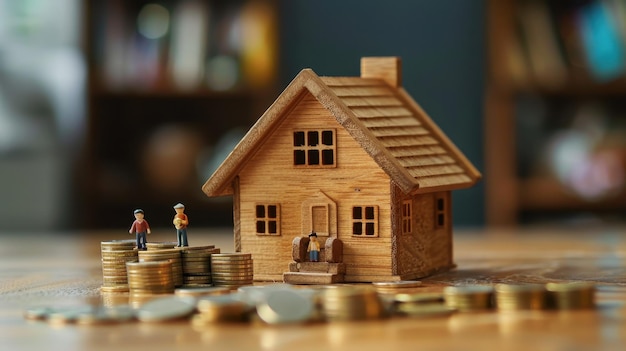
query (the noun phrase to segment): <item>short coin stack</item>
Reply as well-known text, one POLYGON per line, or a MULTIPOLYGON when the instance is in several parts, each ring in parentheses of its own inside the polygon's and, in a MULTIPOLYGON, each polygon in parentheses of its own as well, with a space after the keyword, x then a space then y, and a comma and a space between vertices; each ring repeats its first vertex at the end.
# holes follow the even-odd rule
POLYGON ((224 286, 234 288, 246 285, 251 285, 253 282, 253 261, 251 255, 252 254, 241 253, 211 254, 211 271, 213 284, 216 286, 224 286))
POLYGON ((220 249, 212 246, 196 247, 188 247, 181 250, 181 255, 183 271, 183 282, 185 286, 204 285, 212 284, 211 271, 211 254, 215 254, 220 253, 220 249))
POLYGON ((568 283, 547 283, 546 288, 548 295, 548 303, 550 307, 561 310, 584 309, 590 309, 595 307, 595 286, 593 283, 581 282, 572 282, 568 283))
POLYGON ((538 284, 525 284, 521 285, 513 284, 497 284, 495 287, 495 297, 497 308, 500 310, 533 310, 544 309, 546 304, 546 291, 544 285, 538 284))
POLYGON ((192 324, 196 326, 204 326, 208 324, 219 322, 241 322, 248 319, 251 308, 249 304, 241 300, 236 298, 234 294, 228 294, 230 295, 209 296, 201 297, 197 303, 197 309, 199 313, 193 317, 192 324))
POLYGON ((147 250, 157 250, 170 249, 174 249, 178 243, 174 242, 147 242, 146 245, 147 250))
POLYGON ((176 249, 162 249, 158 250, 140 251, 138 256, 140 262, 168 261, 171 262, 171 266, 174 284, 176 286, 183 286, 183 270, 182 263, 181 254, 180 250, 176 249))
POLYGON ((493 307, 492 301, 493 297, 493 289, 491 286, 472 285, 468 286, 447 286, 443 291, 446 306, 463 312, 472 311, 487 310, 493 307))
POLYGON ((411 280, 405 280, 401 281, 377 282, 372 283, 376 289, 378 293, 383 294, 394 294, 405 291, 408 289, 417 288, 421 287, 422 285, 421 281, 411 280))
POLYGON ((134 240, 115 240, 111 241, 105 241, 101 242, 101 254, 103 278, 103 285, 101 289, 102 292, 127 292, 129 289, 127 277, 126 266, 126 262, 138 262, 138 256, 134 240))
POLYGON ((148 295, 155 294, 173 294, 175 288, 172 273, 172 263, 169 261, 154 261, 150 262, 131 262, 127 263, 128 282, 131 294, 140 295, 144 294, 148 295))
POLYGON ((320 296, 321 308, 326 320, 333 321, 360 320, 383 318, 385 312, 381 301, 376 290, 370 287, 360 286, 330 286, 323 290, 320 296))
POLYGON ((445 306, 443 294, 439 293, 400 293, 393 296, 393 312, 396 314, 412 317, 423 317, 446 316, 455 312, 455 309, 445 306))

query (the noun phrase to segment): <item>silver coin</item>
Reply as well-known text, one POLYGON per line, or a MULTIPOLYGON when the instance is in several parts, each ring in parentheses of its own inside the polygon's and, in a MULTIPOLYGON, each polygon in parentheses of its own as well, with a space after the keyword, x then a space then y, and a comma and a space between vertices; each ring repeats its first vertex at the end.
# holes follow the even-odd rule
POLYGON ((266 301, 257 305, 257 313, 262 320, 269 324, 280 324, 304 322, 312 318, 313 312, 313 301, 300 294, 295 291, 286 289, 272 290, 267 294, 266 301))
POLYGON ((191 314, 195 309, 196 301, 194 298, 184 297, 169 297, 152 300, 144 304, 138 309, 136 314, 138 319, 147 322, 158 322, 182 318, 191 314))

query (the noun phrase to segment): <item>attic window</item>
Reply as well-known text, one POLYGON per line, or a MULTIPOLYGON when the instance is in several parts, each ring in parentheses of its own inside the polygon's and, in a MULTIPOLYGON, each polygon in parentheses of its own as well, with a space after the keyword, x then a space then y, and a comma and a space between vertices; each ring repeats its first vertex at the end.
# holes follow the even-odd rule
POLYGON ((300 166, 329 167, 335 167, 335 130, 303 130, 301 131, 294 131, 293 136, 294 158, 294 166, 300 166))
POLYGON ((279 206, 276 204, 258 204, 255 208, 256 230, 256 235, 280 235, 280 215, 279 206))
POLYGON ((368 237, 378 237, 378 206, 354 206, 352 212, 353 232, 353 236, 368 237))

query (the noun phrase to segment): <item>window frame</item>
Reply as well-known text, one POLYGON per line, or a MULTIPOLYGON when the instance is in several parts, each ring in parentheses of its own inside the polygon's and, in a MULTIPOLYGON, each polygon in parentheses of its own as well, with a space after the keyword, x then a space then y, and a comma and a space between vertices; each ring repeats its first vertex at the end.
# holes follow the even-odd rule
POLYGON ((446 196, 441 194, 436 196, 435 195, 434 210, 434 225, 435 229, 445 229, 447 226, 447 210, 446 212, 447 205, 446 196))
POLYGON ((373 238, 379 237, 379 210, 378 206, 374 205, 356 205, 352 207, 352 237, 373 238), (373 219, 368 219, 366 214, 368 208, 373 208, 373 219), (367 231, 367 225, 372 223, 373 227, 373 234, 368 236, 367 231), (355 218, 355 209, 360 207, 361 211, 361 218, 355 218), (355 232, 356 224, 360 224, 361 233, 359 234, 355 232))
POLYGON ((281 236, 281 224, 280 205, 276 203, 257 203, 254 207, 254 214, 255 234, 258 236, 281 236), (271 206, 275 207, 275 217, 269 217, 269 212, 271 206), (276 232, 274 233, 270 232, 270 222, 275 222, 276 232), (258 214, 258 210, 262 205, 264 212, 264 216, 260 217, 258 214), (264 232, 259 231, 259 223, 263 223, 264 227, 264 232))
POLYGON ((411 234, 413 231, 413 201, 410 199, 402 201, 402 211, 401 215, 402 221, 402 234, 411 234))
POLYGON ((292 137, 293 142, 292 146, 293 150, 293 166, 299 168, 335 168, 337 165, 336 129, 332 128, 321 128, 319 129, 299 129, 293 130, 292 137), (324 144, 324 132, 330 132, 332 137, 331 141, 332 145, 324 144), (324 164, 325 157, 324 154, 326 152, 330 151, 332 156, 332 164, 324 164), (317 145, 309 145, 311 133, 316 133, 317 137, 317 145), (302 133, 303 135, 302 145, 296 145, 297 139, 296 133, 302 133), (313 154, 317 154, 318 163, 311 164, 312 156, 313 154), (297 156, 300 151, 302 156, 297 156), (303 163, 297 162, 302 159, 303 163))

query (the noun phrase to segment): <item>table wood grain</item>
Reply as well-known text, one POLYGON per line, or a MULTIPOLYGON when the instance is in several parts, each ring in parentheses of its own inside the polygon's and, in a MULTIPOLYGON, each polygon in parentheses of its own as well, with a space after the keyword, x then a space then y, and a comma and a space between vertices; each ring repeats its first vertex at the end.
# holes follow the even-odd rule
MULTIPOLYGON (((122 232, 57 233, 29 234, 4 233, 0 238, 0 350, 213 350, 426 350, 623 350, 626 344, 626 230, 622 228, 543 228, 518 230, 464 230, 455 232, 455 261, 458 266, 457 270, 423 279, 424 290, 437 291, 448 285, 564 281, 592 281, 598 285, 597 309, 584 311, 538 311, 459 313, 447 318, 415 319, 395 318, 377 321, 278 326, 221 324, 198 328, 185 321, 170 323, 129 323, 105 326, 50 325, 44 322, 24 320, 23 311, 28 307, 45 305, 60 306, 103 302, 98 289, 101 284, 99 241, 128 238, 122 232)), ((228 230, 196 230, 190 236, 191 245, 215 244, 225 252, 232 251, 233 242, 228 230)), ((157 232, 147 238, 151 241, 172 241, 175 235, 169 232, 157 232)))

